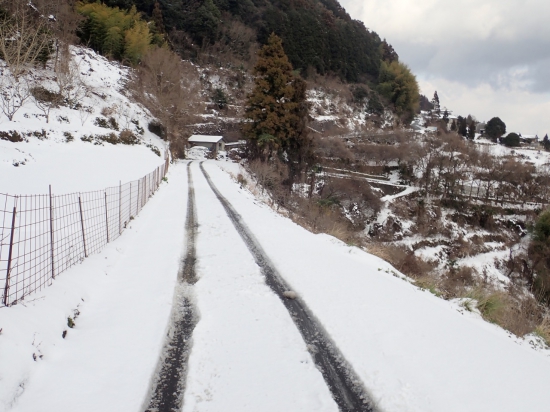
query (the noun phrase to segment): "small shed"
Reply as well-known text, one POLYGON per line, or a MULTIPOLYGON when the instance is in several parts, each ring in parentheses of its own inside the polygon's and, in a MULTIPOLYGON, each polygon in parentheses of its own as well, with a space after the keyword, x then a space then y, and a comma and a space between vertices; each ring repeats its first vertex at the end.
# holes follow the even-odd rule
POLYGON ((196 146, 200 146, 205 147, 216 154, 221 151, 225 151, 225 146, 226 142, 224 140, 223 136, 199 135, 193 135, 187 140, 192 147, 196 146))

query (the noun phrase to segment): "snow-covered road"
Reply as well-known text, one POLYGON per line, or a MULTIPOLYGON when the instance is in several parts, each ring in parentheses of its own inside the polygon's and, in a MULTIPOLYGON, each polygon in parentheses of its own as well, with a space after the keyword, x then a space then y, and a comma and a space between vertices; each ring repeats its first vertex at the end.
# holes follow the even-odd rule
MULTIPOLYGON (((285 281, 315 315, 364 384, 380 412, 547 411, 550 400, 550 359, 453 303, 443 301, 405 281, 388 263, 326 235, 315 235, 280 216, 238 185, 211 160, 203 164, 219 191, 235 208, 285 281)), ((184 240, 187 180, 184 163, 171 168, 168 184, 157 193, 128 231, 103 251, 66 272, 32 302, 0 310, 0 326, 5 330, 0 337, 0 411, 143 411, 151 390, 151 382, 165 338, 184 240), (65 340, 61 336, 68 317, 77 304, 81 314, 65 340), (34 363, 32 353, 40 353, 43 357, 34 363)), ((190 293, 198 315, 189 360, 183 412, 266 411, 338 411, 336 405, 299 332, 280 299, 267 287, 263 274, 200 171, 198 162, 192 163, 198 226, 196 242, 196 282, 190 293)))
POLYGON ((196 303, 200 318, 193 335, 193 346, 189 362, 189 372, 184 400, 183 411, 274 411, 338 411, 320 372, 316 369, 305 344, 282 303, 265 283, 262 273, 200 171, 198 161, 192 164, 197 206, 198 231, 197 242, 197 274, 199 279, 195 286, 196 303))

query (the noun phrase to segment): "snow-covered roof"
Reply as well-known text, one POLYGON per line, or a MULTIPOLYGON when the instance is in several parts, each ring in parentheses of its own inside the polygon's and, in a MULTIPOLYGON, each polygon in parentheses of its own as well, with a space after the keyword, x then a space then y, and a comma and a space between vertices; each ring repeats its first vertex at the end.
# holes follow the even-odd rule
POLYGON ((188 140, 189 142, 194 143, 217 143, 223 139, 223 136, 200 135, 192 135, 188 140))
POLYGON ((240 141, 234 142, 226 143, 226 146, 241 146, 246 145, 246 140, 238 140, 240 141))

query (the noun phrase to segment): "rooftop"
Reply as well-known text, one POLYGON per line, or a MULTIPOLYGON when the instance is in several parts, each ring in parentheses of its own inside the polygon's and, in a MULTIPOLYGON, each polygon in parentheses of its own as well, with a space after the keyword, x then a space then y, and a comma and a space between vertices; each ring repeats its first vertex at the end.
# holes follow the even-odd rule
POLYGON ((223 139, 223 136, 200 135, 192 135, 188 140, 189 142, 194 143, 217 143, 223 139))

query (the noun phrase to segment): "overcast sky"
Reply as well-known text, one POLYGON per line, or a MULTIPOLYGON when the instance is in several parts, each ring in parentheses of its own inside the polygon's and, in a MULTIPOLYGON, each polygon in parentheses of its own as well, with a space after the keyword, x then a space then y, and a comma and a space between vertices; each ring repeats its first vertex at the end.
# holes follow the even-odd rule
POLYGON ((341 4, 353 18, 363 21, 367 28, 375 31, 393 45, 402 62, 408 65, 417 77, 422 93, 431 99, 437 89, 442 106, 446 106, 456 115, 474 115, 479 121, 486 121, 497 115, 506 123, 508 130, 528 134, 537 134, 541 137, 550 132, 550 0, 421 0, 340 0, 341 4))

